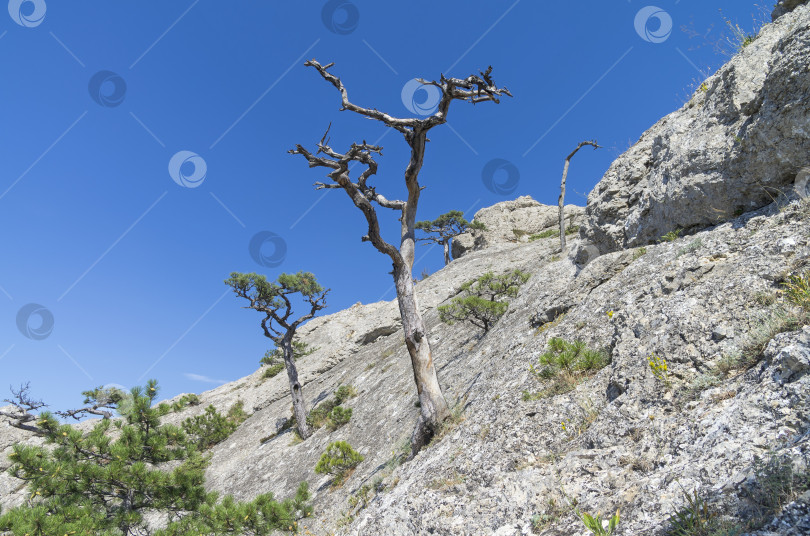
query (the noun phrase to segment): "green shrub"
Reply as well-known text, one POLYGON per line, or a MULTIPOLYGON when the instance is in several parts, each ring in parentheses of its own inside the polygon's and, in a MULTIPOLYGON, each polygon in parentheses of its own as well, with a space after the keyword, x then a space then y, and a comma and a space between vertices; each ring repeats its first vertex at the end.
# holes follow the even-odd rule
POLYGON ((341 385, 335 391, 333 396, 323 401, 310 411, 307 417, 307 422, 312 428, 316 429, 325 425, 332 430, 336 429, 349 422, 352 414, 351 409, 341 407, 340 404, 353 397, 357 396, 356 389, 350 385, 341 385))
POLYGON ((349 385, 341 385, 334 391, 334 396, 337 404, 339 405, 349 399, 357 396, 357 391, 353 386, 349 385))
MULTIPOLYGON (((555 237, 558 237, 560 233, 559 229, 554 228, 530 235, 528 239, 530 241, 534 241, 540 239, 555 237)), ((575 225, 571 225, 566 227, 565 234, 570 235, 577 233, 579 230, 579 226, 575 225)))
POLYGON ((227 415, 220 414, 213 405, 209 405, 203 414, 195 417, 187 418, 182 424, 182 428, 189 437, 189 441, 203 451, 228 438, 247 417, 243 409, 243 402, 238 400, 229 410, 227 415))
POLYGON ((636 260, 647 253, 647 251, 646 247, 640 247, 634 251, 633 255, 632 260, 636 260))
POLYGON ((350 408, 344 408, 340 406, 335 406, 329 414, 329 425, 331 429, 336 429, 346 424, 350 421, 352 414, 353 410, 350 408))
POLYGON ((172 412, 178 412, 189 406, 195 406, 200 404, 199 397, 195 394, 186 394, 170 405, 165 402, 160 403, 156 408, 160 416, 164 416, 172 412))
POLYGON ((530 278, 530 274, 517 270, 496 276, 491 272, 486 273, 477 279, 466 282, 461 288, 462 296, 454 298, 450 304, 438 306, 439 317, 441 321, 450 325, 460 321, 467 321, 487 332, 492 326, 508 310, 508 303, 500 300, 504 298, 515 297, 520 286, 530 278))
POLYGON ((683 231, 682 229, 678 228, 671 231, 662 236, 659 240, 659 242, 673 242, 679 238, 683 231))
POLYGON ((262 379, 267 379, 272 378, 278 374, 285 369, 284 363, 275 363, 277 364, 270 365, 265 368, 262 375, 262 379))
POLYGON ((539 356, 539 363, 545 368, 564 370, 569 372, 580 371, 591 371, 600 369, 607 365, 609 360, 607 354, 601 350, 592 350, 582 341, 569 342, 561 338, 553 337, 548 342, 548 350, 539 356))
POLYGON ((783 292, 788 301, 792 304, 800 308, 806 313, 810 313, 810 272, 806 272, 801 275, 795 275, 789 276, 787 281, 782 284, 783 288, 783 292))
POLYGON ((541 232, 533 234, 529 236, 529 241, 532 241, 540 239, 555 237, 559 237, 559 230, 551 228, 541 232))
POLYGON ((330 444, 320 458, 315 468, 315 472, 319 474, 329 474, 334 476, 335 485, 339 485, 345 478, 348 472, 353 469, 363 461, 364 457, 353 449, 350 444, 344 441, 337 441, 330 444))
POLYGON ((538 357, 538 366, 530 365, 530 371, 541 380, 554 380, 545 390, 537 394, 532 394, 527 391, 523 393, 523 400, 526 401, 568 392, 578 385, 586 376, 594 373, 609 364, 610 358, 604 350, 594 350, 590 348, 582 341, 570 342, 560 338, 552 337, 548 342, 548 349, 538 357))

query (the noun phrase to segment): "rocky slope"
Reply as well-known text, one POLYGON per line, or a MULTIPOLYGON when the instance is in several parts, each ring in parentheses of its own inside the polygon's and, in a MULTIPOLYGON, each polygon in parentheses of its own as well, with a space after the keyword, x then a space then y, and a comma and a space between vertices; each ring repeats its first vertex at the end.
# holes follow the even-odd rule
POLYGON ((674 228, 695 229, 718 223, 736 215, 768 204, 791 187, 800 169, 810 165, 810 66, 807 58, 810 45, 810 5, 782 1, 773 15, 780 17, 762 29, 757 38, 702 84, 684 107, 663 118, 641 136, 638 142, 612 164, 600 183, 589 195, 582 235, 603 253, 649 243, 674 228))
MULTIPOLYGON (((788 276, 810 268, 810 207, 800 169, 808 164, 807 102, 810 85, 810 6, 782 1, 782 15, 714 76, 687 106, 660 121, 614 163, 589 197, 586 209, 570 207, 570 224, 583 227, 564 255, 556 237, 527 239, 555 226, 556 210, 525 197, 481 210, 475 218, 487 224, 488 231, 458 238, 453 250, 459 259, 416 285, 445 395, 454 407, 454 417, 438 439, 407 463, 401 455, 418 415, 415 390, 395 301, 356 306, 309 322, 299 333, 317 351, 299 361, 299 372, 310 407, 330 396, 340 384, 355 386, 358 396, 345 403, 354 410, 350 423, 332 432, 322 427, 308 441, 295 443, 291 431, 276 432, 291 412, 285 375, 262 381, 262 371, 200 395, 202 404, 165 417, 170 423, 200 413, 210 402, 223 412, 240 399, 251 415, 230 438, 213 448, 207 486, 246 499, 267 491, 286 497, 305 479, 314 491, 315 517, 301 522, 305 533, 367 535, 457 534, 461 535, 586 534, 571 505, 591 513, 621 511, 620 535, 664 535, 671 515, 686 505, 685 492, 696 493, 731 524, 762 518, 756 536, 810 534, 810 494, 785 499, 782 509, 764 509, 762 496, 774 478, 757 459, 779 459, 806 476, 810 462, 810 327, 790 320, 803 316, 778 293, 788 276), (486 335, 469 325, 439 323, 436 307, 454 297, 463 283, 489 270, 503 272, 517 268, 532 274, 499 323, 486 335), (541 396, 553 383, 530 372, 552 337, 582 341, 609 354, 611 363, 564 393, 541 396), (339 489, 313 470, 321 452, 334 440, 346 440, 366 457, 339 489), (653 355, 667 362, 667 378, 657 377, 648 363, 653 355), (658 238, 680 226, 689 235, 659 243, 658 238), (759 184, 782 189, 774 203, 759 184), (729 367, 742 354, 748 366, 729 367)), ((19 481, 0 474, 0 505, 18 505, 25 495, 19 481)), ((0 423, 0 468, 6 467, 10 445, 31 438, 0 423)))

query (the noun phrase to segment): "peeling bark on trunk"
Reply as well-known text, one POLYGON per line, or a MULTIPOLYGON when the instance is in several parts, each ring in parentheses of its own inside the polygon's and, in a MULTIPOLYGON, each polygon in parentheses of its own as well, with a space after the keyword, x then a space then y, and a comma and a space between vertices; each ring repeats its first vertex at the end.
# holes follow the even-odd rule
POLYGON ((427 331, 419 311, 410 270, 403 266, 397 268, 395 265, 394 272, 399 307, 405 335, 405 340, 411 360, 421 411, 419 419, 412 435, 412 452, 416 453, 433 437, 437 428, 449 415, 449 409, 438 381, 427 331))
POLYGON ((566 181, 571 157, 570 155, 565 161, 561 183, 560 194, 558 200, 559 209, 558 218, 560 237, 561 252, 564 253, 566 245, 564 214, 564 202, 566 181))
POLYGON ((302 391, 302 387, 298 379, 298 375, 296 366, 294 362, 294 357, 292 345, 292 336, 290 335, 282 340, 283 355, 286 371, 288 376, 294 416, 295 416, 298 434, 303 439, 307 439, 312 433, 310 428, 306 421, 307 415, 305 400, 302 391))

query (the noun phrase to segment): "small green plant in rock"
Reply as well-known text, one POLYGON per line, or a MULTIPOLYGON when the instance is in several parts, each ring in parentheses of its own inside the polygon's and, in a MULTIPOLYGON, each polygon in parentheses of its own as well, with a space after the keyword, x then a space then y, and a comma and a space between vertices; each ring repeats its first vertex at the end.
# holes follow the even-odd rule
POLYGON ((646 247, 640 247, 634 251, 632 259, 635 261, 636 260, 647 253, 647 251, 646 247))
POLYGON ((334 396, 337 404, 342 404, 348 399, 356 397, 357 393, 356 388, 351 385, 341 385, 334 391, 334 396))
POLYGON ((735 368, 740 369, 749 369, 760 361, 763 353, 769 342, 780 333, 800 329, 807 317, 803 310, 797 315, 778 305, 769 311, 763 312, 754 322, 738 352, 735 368))
POLYGON ((352 414, 353 410, 350 408, 344 408, 340 406, 335 406, 329 414, 329 425, 331 429, 336 429, 346 424, 350 421, 352 414))
POLYGON ((518 240, 522 237, 529 234, 529 232, 521 229, 514 228, 512 231, 514 235, 516 240, 518 240))
POLYGON ((602 368, 606 365, 608 360, 605 352, 588 348, 585 342, 579 340, 570 342, 561 338, 553 337, 548 342, 548 350, 539 356, 539 363, 542 369, 530 368, 534 372, 544 376, 543 369, 548 371, 544 375, 552 374, 557 370, 561 370, 569 372, 580 371, 591 371, 602 368))
MULTIPOLYGON (((548 229, 544 231, 530 235, 528 239, 529 241, 533 241, 546 238, 559 237, 560 232, 559 229, 554 228, 552 229, 548 229)), ((579 230, 579 226, 575 225, 571 225, 566 227, 565 234, 570 235, 577 233, 579 230)))
POLYGON ((284 363, 274 363, 276 364, 269 365, 265 367, 261 377, 264 379, 269 379, 274 377, 285 369, 284 363))
POLYGON ((352 470, 364 460, 364 457, 353 449, 350 444, 344 441, 337 441, 330 444, 322 455, 315 468, 315 472, 319 474, 328 474, 334 477, 333 486, 340 486, 346 477, 348 472, 352 470))
POLYGON ((578 385, 585 377, 605 367, 610 361, 608 354, 602 350, 594 350, 590 348, 582 341, 567 341, 561 338, 552 337, 548 342, 548 349, 538 358, 538 366, 530 365, 530 371, 541 380, 553 380, 550 386, 543 391, 535 395, 527 392, 523 393, 523 399, 528 400, 547 397, 568 392, 578 385))
POLYGON ((357 391, 352 385, 342 385, 337 388, 332 397, 328 398, 312 409, 307 417, 307 421, 308 425, 315 429, 319 428, 325 425, 330 429, 334 430, 349 422, 352 414, 351 409, 341 407, 340 405, 349 399, 357 396, 357 391))
POLYGON ((691 495, 683 489, 683 493, 686 503, 684 507, 676 511, 669 519, 670 526, 667 536, 697 536, 710 534, 709 531, 715 523, 716 513, 710 509, 708 505, 695 489, 691 495))
POLYGON ((665 358, 657 356, 655 354, 651 354, 648 358, 648 364, 655 378, 669 385, 668 369, 668 365, 665 358))
POLYGON ((739 52, 740 51, 755 41, 758 36, 754 33, 749 33, 742 28, 739 24, 730 22, 727 18, 725 22, 731 33, 731 36, 727 38, 728 43, 739 52))
POLYGON ((529 236, 529 241, 534 241, 540 239, 555 237, 559 236, 559 229, 548 229, 542 232, 533 234, 529 236))
POLYGON ((464 296, 453 298, 450 304, 438 306, 439 317, 441 321, 451 325, 460 321, 467 321, 487 332, 498 319, 504 315, 509 304, 501 299, 515 297, 520 286, 530 279, 530 274, 517 270, 496 276, 493 272, 488 272, 475 280, 469 281, 460 287, 464 296))
POLYGON ((742 533, 742 528, 736 523, 721 519, 717 513, 695 489, 691 495, 682 489, 686 504, 669 517, 668 522, 669 526, 665 536, 736 536, 742 533))
POLYGON ((679 238, 683 231, 682 229, 677 228, 660 237, 659 242, 673 242, 679 238))
POLYGON ((792 275, 788 277, 787 281, 782 284, 784 295, 788 302, 800 308, 805 312, 810 313, 810 271, 800 275, 792 275))
POLYGON ((594 517, 575 508, 575 512, 586 527, 593 534, 597 536, 611 536, 613 535, 620 520, 619 510, 608 520, 601 520, 599 513, 594 517))
POLYGON ((686 247, 679 249, 676 256, 679 257, 685 254, 694 252, 695 251, 702 247, 703 243, 701 239, 696 239, 691 242, 686 247))
POLYGON ((754 483, 745 486, 744 490, 747 497, 756 509, 756 516, 752 523, 753 528, 758 528, 782 510, 785 506, 810 487, 810 472, 797 472, 790 457, 786 455, 782 457, 773 451, 769 451, 764 457, 754 456, 754 483))

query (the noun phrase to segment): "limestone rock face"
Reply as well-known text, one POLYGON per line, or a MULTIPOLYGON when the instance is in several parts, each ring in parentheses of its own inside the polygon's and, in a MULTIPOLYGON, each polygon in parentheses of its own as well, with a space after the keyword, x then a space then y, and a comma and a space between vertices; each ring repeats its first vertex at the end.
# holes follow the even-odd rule
POLYGON ((650 243, 676 228, 692 230, 706 227, 770 203, 782 193, 790 191, 799 170, 810 163, 810 6, 804 3, 763 28, 756 40, 744 48, 713 75, 708 78, 683 108, 666 116, 643 134, 638 142, 614 162, 588 198, 582 236, 604 253, 650 243))
MULTIPOLYGON (((250 416, 229 438, 212 448, 206 487, 244 500, 269 491, 279 498, 291 495, 302 480, 313 491, 314 517, 300 521, 301 534, 364 536, 586 534, 569 503, 588 513, 621 511, 620 535, 665 534, 669 518, 688 503, 684 493, 698 493, 714 512, 742 525, 763 509, 751 501, 766 483, 757 460, 773 455, 789 461, 797 475, 810 473, 810 326, 805 315, 780 292, 788 276, 810 270, 810 198, 790 194, 796 172, 810 163, 810 5, 781 1, 784 12, 751 44, 709 79, 688 105, 660 121, 613 164, 589 197, 587 208, 567 207, 569 225, 582 225, 579 237, 570 236, 570 251, 559 252, 559 237, 527 238, 557 226, 557 209, 524 197, 480 210, 474 217, 489 229, 457 237, 453 262, 415 285, 441 386, 455 416, 433 442, 409 462, 402 456, 419 414, 413 375, 395 300, 354 306, 307 322, 297 333, 315 352, 298 360, 299 377, 309 409, 332 395, 339 385, 354 385, 358 395, 343 404, 353 410, 350 422, 334 431, 322 427, 303 443, 277 425, 292 415, 286 375, 263 380, 262 370, 199 395, 201 403, 164 417, 175 425, 213 405, 222 412, 241 399, 250 416), (441 324, 436 308, 456 297, 464 283, 488 271, 502 273, 517 268, 532 274, 501 318, 487 334, 467 323, 441 324), (605 350, 611 361, 591 377, 574 377, 567 392, 547 392, 550 382, 531 371, 553 337, 605 350), (340 488, 330 487, 330 478, 313 472, 318 459, 331 442, 345 440, 366 457, 340 488), (655 376, 649 364, 653 355, 667 363, 666 377, 655 376), (657 238, 678 226, 690 235, 655 244, 657 238), (728 370, 728 364, 745 353, 747 366, 728 370)), ((796 493, 780 510, 766 512, 753 536, 798 536, 810 533, 810 492, 796 493)), ((0 469, 8 468, 11 445, 39 441, 0 418, 0 469)), ((24 484, 4 471, 0 475, 0 504, 5 510, 28 499, 24 484)))
POLYGON ((774 21, 778 18, 785 14, 790 12, 800 5, 808 2, 808 0, 779 0, 775 6, 770 18, 774 21))
MULTIPOLYGON (((279 421, 292 415, 285 375, 262 381, 260 372, 201 394, 201 404, 165 417, 173 424, 202 411, 210 402, 223 412, 240 399, 251 416, 228 439, 214 447, 206 475, 208 488, 246 500, 266 491, 284 498, 306 479, 314 493, 315 517, 300 522, 303 528, 317 535, 533 534, 533 519, 548 520, 547 534, 583 534, 561 490, 587 512, 622 510, 621 534, 661 533, 669 516, 686 503, 681 488, 698 491, 716 510, 740 517, 751 511, 747 498, 757 485, 753 459, 771 450, 792 460, 797 471, 810 467, 810 325, 758 340, 764 349, 751 368, 723 376, 714 372, 727 356, 735 355, 789 306, 778 295, 781 280, 810 266, 810 201, 797 200, 783 206, 772 205, 671 242, 604 254, 579 267, 558 253, 556 236, 525 243, 502 243, 471 252, 416 285, 442 387, 457 416, 442 437, 406 463, 399 457, 418 416, 412 370, 397 322, 396 301, 357 305, 307 323, 300 338, 318 350, 297 363, 309 407, 329 397, 340 384, 355 386, 359 396, 344 403, 354 411, 350 422, 337 430, 319 429, 305 442, 295 443, 289 430, 277 435, 279 421), (532 273, 502 319, 485 335, 471 325, 439 323, 436 307, 454 297, 463 283, 490 269, 497 273, 516 268, 532 273), (534 399, 547 385, 529 371, 554 336, 608 351, 612 363, 565 394, 534 399), (329 442, 345 439, 366 458, 342 487, 335 489, 313 469, 329 442), (647 362, 652 353, 667 360, 669 385, 654 377, 647 362), (349 497, 364 494, 368 500, 349 503, 349 497)), ((809 495, 786 506, 757 536, 807 534, 809 495)), ((0 474, 0 504, 9 508, 27 498, 22 483, 5 473, 0 474)), ((0 446, 6 454, 11 444, 34 439, 0 421, 0 446)))
MULTIPOLYGON (((454 259, 461 257, 470 251, 482 249, 495 244, 523 242, 527 242, 531 235, 558 228, 558 207, 540 204, 529 196, 522 196, 515 200, 502 202, 478 211, 473 219, 486 225, 486 230, 474 230, 456 237, 452 243, 452 254, 454 259)), ((584 208, 567 204, 564 208, 566 227, 582 223, 584 208)))

